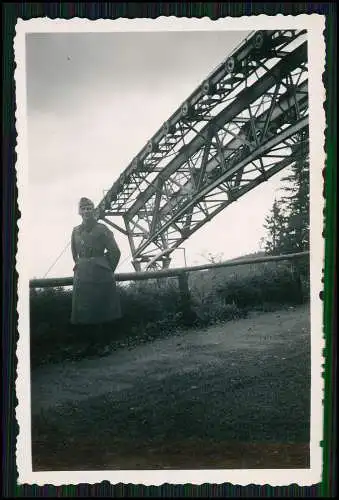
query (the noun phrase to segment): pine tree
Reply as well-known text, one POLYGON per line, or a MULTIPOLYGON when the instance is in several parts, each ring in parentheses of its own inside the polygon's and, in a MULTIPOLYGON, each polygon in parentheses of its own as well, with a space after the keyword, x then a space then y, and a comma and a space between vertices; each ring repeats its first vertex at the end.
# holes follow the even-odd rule
POLYGON ((265 218, 265 222, 264 227, 268 232, 268 236, 265 242, 265 252, 269 254, 276 254, 280 252, 282 244, 284 240, 285 236, 285 232, 286 220, 283 213, 281 202, 275 199, 270 214, 265 218))
POLYGON ((309 249, 309 163, 308 158, 296 162, 292 165, 290 174, 283 178, 281 182, 285 183, 282 190, 286 195, 281 197, 279 200, 275 199, 272 209, 268 217, 266 217, 264 226, 268 232, 265 249, 266 253, 281 253, 281 254, 304 251, 309 249))
MULTIPOLYGON (((268 235, 266 241, 266 253, 287 254, 285 253, 301 252, 309 249, 309 161, 307 155, 305 157, 295 162, 291 167, 290 174, 281 180, 286 183, 282 189, 285 194, 279 201, 275 200, 270 215, 266 217, 264 227, 268 230, 268 235)), ((298 259, 291 263, 291 270, 294 276, 296 297, 301 304, 304 299, 304 289, 309 290, 309 264, 308 259, 298 259)))
POLYGON ((291 173, 281 181, 289 183, 281 189, 288 194, 282 198, 282 200, 287 219, 286 235, 284 239, 282 248, 283 253, 292 252, 301 252, 309 249, 309 162, 307 159, 297 162, 291 167, 291 173))

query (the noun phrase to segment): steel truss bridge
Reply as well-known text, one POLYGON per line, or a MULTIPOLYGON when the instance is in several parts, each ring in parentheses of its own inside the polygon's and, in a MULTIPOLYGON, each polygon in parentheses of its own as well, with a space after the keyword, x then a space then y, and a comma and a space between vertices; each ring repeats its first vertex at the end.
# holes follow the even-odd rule
POLYGON ((128 237, 135 270, 168 268, 170 263, 170 254, 196 231, 229 205, 286 167, 307 160, 309 151, 308 105, 307 32, 303 31, 280 30, 254 32, 222 62, 159 129, 106 193, 97 208, 98 219, 120 231, 128 237))

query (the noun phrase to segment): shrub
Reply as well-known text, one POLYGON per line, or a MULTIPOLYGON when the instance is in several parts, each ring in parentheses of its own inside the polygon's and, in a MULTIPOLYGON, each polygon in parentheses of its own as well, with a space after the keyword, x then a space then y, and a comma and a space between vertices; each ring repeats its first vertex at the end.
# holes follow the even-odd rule
POLYGON ((267 269, 263 269, 261 274, 249 276, 245 278, 240 279, 236 276, 226 283, 218 286, 216 292, 224 298, 228 302, 232 301, 240 308, 247 308, 268 302, 280 304, 287 303, 295 303, 296 299, 296 288, 287 270, 274 271, 267 269))
POLYGON ((154 280, 147 282, 136 282, 121 290, 121 302, 124 319, 122 320, 129 325, 132 324, 144 325, 150 322, 157 322, 161 321, 178 313, 180 309, 180 297, 176 280, 168 280, 166 287, 154 280))

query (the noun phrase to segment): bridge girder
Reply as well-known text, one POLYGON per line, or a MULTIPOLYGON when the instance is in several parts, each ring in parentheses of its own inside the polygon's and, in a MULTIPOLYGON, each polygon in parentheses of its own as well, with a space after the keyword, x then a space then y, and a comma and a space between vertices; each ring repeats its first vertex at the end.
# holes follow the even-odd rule
POLYGON ((99 217, 128 236, 135 269, 140 270, 144 267, 151 269, 169 266, 171 253, 185 240, 227 206, 287 166, 306 158, 308 154, 308 104, 307 49, 304 32, 288 31, 270 31, 255 33, 233 52, 185 102, 153 137, 106 194, 98 208, 99 217), (112 218, 121 216, 124 221, 124 228, 112 222, 112 218))

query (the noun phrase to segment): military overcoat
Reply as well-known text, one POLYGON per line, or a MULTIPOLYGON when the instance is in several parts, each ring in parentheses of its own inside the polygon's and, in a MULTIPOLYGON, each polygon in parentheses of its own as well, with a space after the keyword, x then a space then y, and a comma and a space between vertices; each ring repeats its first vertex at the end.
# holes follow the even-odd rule
POLYGON ((112 321, 121 317, 121 304, 114 273, 120 258, 120 252, 112 232, 104 224, 96 222, 88 229, 83 223, 73 229, 71 240, 72 255, 75 262, 72 301, 71 324, 100 324, 112 321))

